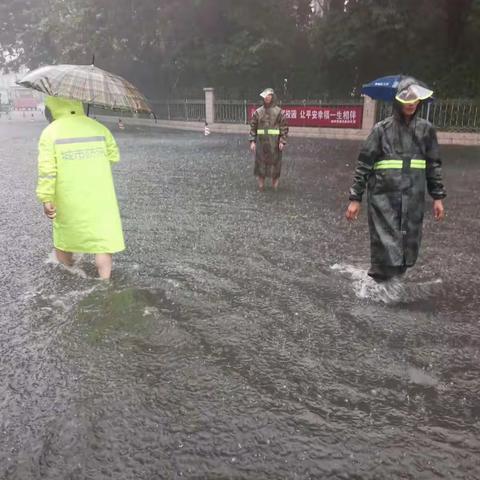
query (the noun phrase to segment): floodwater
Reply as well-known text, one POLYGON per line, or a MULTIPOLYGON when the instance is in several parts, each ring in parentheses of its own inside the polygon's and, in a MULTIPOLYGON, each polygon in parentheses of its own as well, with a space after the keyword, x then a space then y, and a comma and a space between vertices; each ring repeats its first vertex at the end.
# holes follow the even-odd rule
POLYGON ((400 282, 379 286, 366 278, 369 250, 365 215, 352 227, 343 219, 358 143, 292 138, 286 154, 280 191, 256 192, 246 137, 141 129, 116 133, 124 159, 114 169, 128 250, 116 256, 114 278, 109 284, 96 280, 91 257, 84 255, 70 271, 53 261, 49 224, 35 198, 37 139, 44 124, 24 123, 0 122, 0 238, 2 249, 0 276, 0 480, 10 480, 299 479, 480 479, 480 291, 479 148, 444 148, 447 220, 437 225, 428 212, 419 264, 400 282))

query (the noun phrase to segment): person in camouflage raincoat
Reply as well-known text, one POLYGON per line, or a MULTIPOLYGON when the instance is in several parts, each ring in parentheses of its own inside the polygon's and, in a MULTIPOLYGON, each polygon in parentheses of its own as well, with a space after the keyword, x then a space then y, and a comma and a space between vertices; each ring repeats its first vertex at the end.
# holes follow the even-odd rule
POLYGON ((263 106, 257 109, 252 116, 250 134, 250 148, 255 154, 255 161, 254 174, 257 178, 259 189, 263 191, 266 177, 272 178, 272 187, 277 190, 281 173, 282 159, 282 152, 287 142, 288 128, 284 115, 280 107, 276 106, 276 97, 273 89, 268 88, 260 94, 264 102, 263 106))
POLYGON ((442 200, 446 195, 442 179, 441 162, 435 128, 427 121, 417 117, 419 105, 434 93, 410 77, 406 77, 399 83, 393 107, 393 115, 376 124, 362 148, 359 157, 349 198, 350 202, 346 214, 347 220, 354 220, 359 216, 360 204, 365 188, 367 188, 368 217, 371 245, 371 266, 368 274, 378 281, 383 281, 404 273, 408 267, 412 267, 417 259, 421 241, 426 189, 433 199, 433 209, 435 220, 441 220, 444 216, 444 208, 442 200))

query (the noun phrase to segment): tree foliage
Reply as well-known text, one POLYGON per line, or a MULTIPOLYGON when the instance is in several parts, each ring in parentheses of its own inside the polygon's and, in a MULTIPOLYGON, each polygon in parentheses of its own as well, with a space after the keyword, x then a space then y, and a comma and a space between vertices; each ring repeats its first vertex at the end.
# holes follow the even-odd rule
POLYGON ((480 97, 480 0, 321 0, 316 2, 319 7, 314 14, 309 0, 145 0, 0 0, 0 49, 5 53, 0 58, 0 67, 15 68, 22 64, 32 68, 49 63, 89 63, 94 53, 97 65, 126 76, 146 91, 151 97, 199 95, 203 86, 214 86, 225 95, 252 96, 261 88, 272 85, 282 91, 288 78, 288 90, 281 93, 293 97, 342 97, 357 93, 362 84, 379 76, 398 73, 412 74, 432 85, 439 95, 480 97))

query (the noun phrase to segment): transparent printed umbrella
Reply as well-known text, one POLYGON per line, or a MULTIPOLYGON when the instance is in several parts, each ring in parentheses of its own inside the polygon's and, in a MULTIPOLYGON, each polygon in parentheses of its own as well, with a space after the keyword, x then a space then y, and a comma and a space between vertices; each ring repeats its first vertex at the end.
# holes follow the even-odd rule
POLYGON ((146 99, 135 86, 121 77, 108 72, 93 65, 52 65, 42 67, 30 72, 17 83, 25 87, 34 89, 50 96, 67 98, 80 101, 86 104, 122 111, 151 114, 153 112, 146 99))

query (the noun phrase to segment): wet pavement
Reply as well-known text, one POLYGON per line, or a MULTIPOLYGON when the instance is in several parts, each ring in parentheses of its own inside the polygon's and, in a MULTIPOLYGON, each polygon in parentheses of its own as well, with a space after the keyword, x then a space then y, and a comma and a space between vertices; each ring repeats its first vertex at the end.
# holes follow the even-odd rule
POLYGON ((0 122, 1 240, 0 299, 0 480, 207 479, 480 479, 480 328, 479 219, 477 203, 479 188, 480 148, 444 147, 447 219, 439 226, 428 211, 420 260, 403 281, 380 287, 365 277, 369 251, 365 213, 354 227, 342 219, 358 147, 357 143, 293 138, 287 149, 280 191, 257 192, 245 137, 156 130, 128 130, 116 133, 123 157, 114 171, 128 249, 115 257, 115 273, 110 285, 96 280, 91 257, 82 256, 70 271, 53 262, 50 227, 34 196, 36 177, 36 143, 43 124, 0 122))

